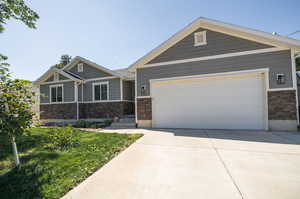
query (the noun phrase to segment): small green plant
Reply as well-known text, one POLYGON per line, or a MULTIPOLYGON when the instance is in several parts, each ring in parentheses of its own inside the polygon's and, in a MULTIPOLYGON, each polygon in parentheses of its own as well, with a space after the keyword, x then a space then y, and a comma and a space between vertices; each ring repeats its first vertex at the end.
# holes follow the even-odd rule
POLYGON ((40 127, 44 125, 44 123, 40 121, 34 121, 33 123, 33 127, 40 127))
POLYGON ((65 126, 67 127, 57 127, 50 130, 48 134, 48 137, 51 143, 50 149, 51 148, 53 148, 59 150, 66 150, 79 144, 79 130, 76 129, 70 126, 65 126))

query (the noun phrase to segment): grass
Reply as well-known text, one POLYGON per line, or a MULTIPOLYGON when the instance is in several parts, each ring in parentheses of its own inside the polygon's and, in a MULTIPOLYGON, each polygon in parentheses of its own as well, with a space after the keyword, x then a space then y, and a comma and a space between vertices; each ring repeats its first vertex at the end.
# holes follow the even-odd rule
POLYGON ((21 169, 17 169, 13 167, 13 159, 10 141, 5 137, 0 137, 0 189, 1 199, 9 199, 13 198, 24 199, 56 199, 61 197, 70 190, 77 185, 131 144, 143 135, 139 134, 121 134, 113 133, 109 134, 105 133, 86 132, 80 131, 80 142, 77 146, 72 148, 67 151, 56 151, 49 149, 49 141, 46 134, 52 129, 35 128, 30 130, 30 133, 17 139, 17 144, 21 159, 21 169))

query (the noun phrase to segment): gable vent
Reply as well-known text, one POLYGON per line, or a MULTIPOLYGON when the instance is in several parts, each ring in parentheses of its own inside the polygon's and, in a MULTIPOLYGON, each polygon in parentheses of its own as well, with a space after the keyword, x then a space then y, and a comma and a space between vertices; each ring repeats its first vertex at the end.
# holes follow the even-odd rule
POLYGON ((79 72, 83 72, 83 63, 79 63, 77 66, 77 71, 79 72))

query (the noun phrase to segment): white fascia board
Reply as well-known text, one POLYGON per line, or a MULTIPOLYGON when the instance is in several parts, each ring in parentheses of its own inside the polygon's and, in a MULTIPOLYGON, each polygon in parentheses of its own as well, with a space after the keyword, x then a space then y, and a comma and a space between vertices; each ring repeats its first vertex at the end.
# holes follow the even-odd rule
MULTIPOLYGON (((76 78, 61 70, 54 67, 52 67, 46 71, 42 76, 32 83, 35 85, 38 85, 43 84, 45 80, 51 76, 52 74, 56 72, 70 79, 71 80, 78 82, 81 82, 82 80, 76 78)), ((65 80, 61 80, 62 83, 65 80)), ((54 82, 49 82, 49 84, 50 84, 54 82)), ((60 82, 59 80, 58 82, 60 82)))
POLYGON ((119 77, 123 79, 127 79, 126 78, 119 74, 114 72, 114 71, 111 70, 106 68, 91 61, 79 56, 76 56, 69 64, 62 68, 62 70, 68 70, 75 66, 79 61, 80 61, 99 70, 107 73, 111 75, 119 77))
POLYGON ((79 63, 80 59, 78 58, 81 58, 77 56, 71 60, 68 64, 64 66, 61 70, 66 70, 70 68, 71 68, 77 64, 78 61, 79 63))
POLYGON ((42 76, 41 76, 36 80, 32 83, 35 85, 40 85, 42 83, 54 73, 54 67, 49 68, 42 76))
POLYGON ((56 68, 52 69, 55 71, 53 72, 56 72, 72 80, 76 82, 80 82, 83 81, 70 75, 62 70, 56 68))
POLYGON ((160 66, 165 65, 170 65, 186 63, 193 62, 208 60, 218 59, 231 57, 247 55, 264 53, 271 52, 281 51, 284 50, 289 50, 284 48, 279 48, 273 47, 275 48, 267 48, 263 49, 246 51, 230 53, 216 55, 200 57, 193 58, 187 59, 177 60, 162 62, 150 64, 143 65, 141 68, 148 67, 160 66))

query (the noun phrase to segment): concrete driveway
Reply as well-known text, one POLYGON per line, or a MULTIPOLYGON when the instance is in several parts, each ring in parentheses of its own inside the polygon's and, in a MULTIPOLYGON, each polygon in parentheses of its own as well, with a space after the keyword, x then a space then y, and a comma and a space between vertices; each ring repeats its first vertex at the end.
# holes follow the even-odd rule
POLYGON ((66 195, 64 199, 142 199, 152 199, 156 198, 171 199, 180 199, 184 198, 191 199, 211 199, 215 198, 226 199, 236 199, 240 198, 249 199, 300 199, 300 135, 290 133, 246 131, 202 130, 160 130, 124 129, 122 130, 105 130, 109 132, 144 133, 143 137, 66 195))

